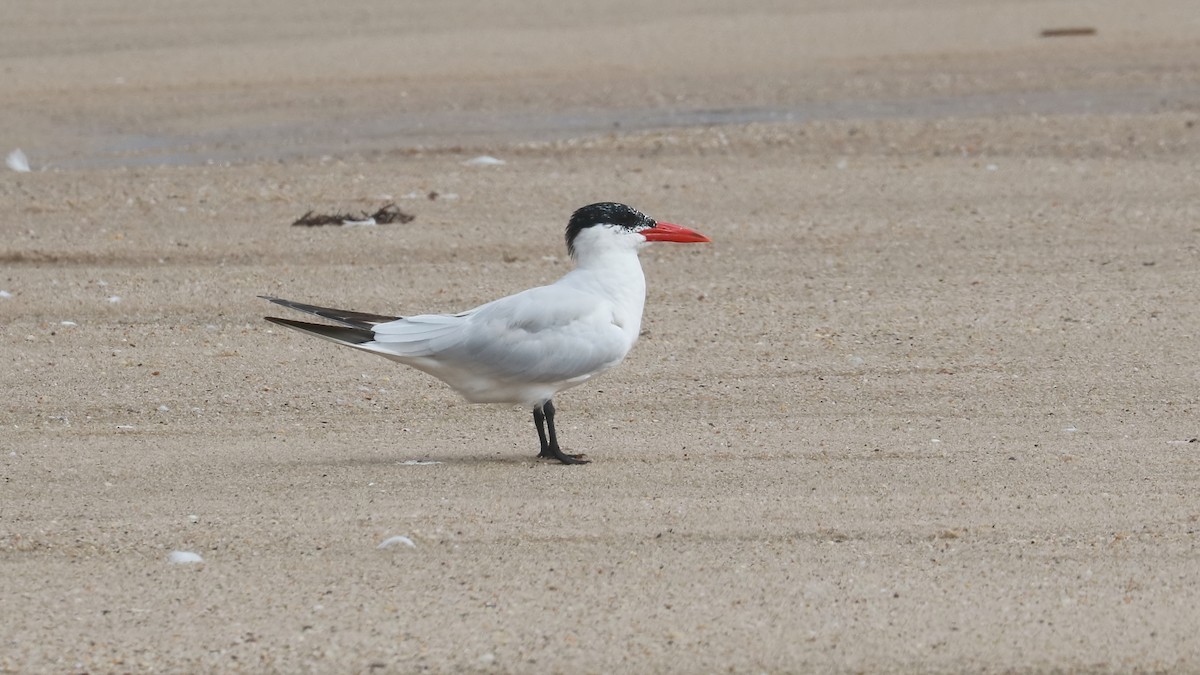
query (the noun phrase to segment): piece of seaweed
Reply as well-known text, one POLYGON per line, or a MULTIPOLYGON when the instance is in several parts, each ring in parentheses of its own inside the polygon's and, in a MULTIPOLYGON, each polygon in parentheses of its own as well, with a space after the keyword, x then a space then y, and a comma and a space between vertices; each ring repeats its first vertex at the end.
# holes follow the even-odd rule
POLYGON ((1040 37, 1065 37, 1088 36, 1096 35, 1097 31, 1094 27, 1071 27, 1049 28, 1045 29, 1040 32, 1040 37))
POLYGON ((407 223, 415 220, 415 215, 409 214, 403 211, 393 202, 385 205, 373 213, 362 211, 357 215, 349 213, 333 214, 318 214, 310 210, 291 224, 295 226, 305 226, 310 227, 330 225, 344 225, 350 223, 359 223, 373 220, 377 224, 407 223))

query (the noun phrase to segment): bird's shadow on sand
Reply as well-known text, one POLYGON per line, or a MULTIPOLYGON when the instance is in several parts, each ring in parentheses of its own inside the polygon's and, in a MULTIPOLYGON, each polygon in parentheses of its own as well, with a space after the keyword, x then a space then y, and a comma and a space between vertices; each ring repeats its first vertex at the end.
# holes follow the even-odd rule
POLYGON ((533 456, 507 455, 468 455, 457 454, 453 455, 426 455, 419 457, 405 457, 370 455, 301 459, 289 459, 281 461, 267 461, 271 465, 285 467, 320 467, 333 468, 386 467, 391 466, 416 469, 443 466, 468 466, 499 465, 535 467, 540 466, 552 467, 565 466, 554 460, 540 459, 533 456))

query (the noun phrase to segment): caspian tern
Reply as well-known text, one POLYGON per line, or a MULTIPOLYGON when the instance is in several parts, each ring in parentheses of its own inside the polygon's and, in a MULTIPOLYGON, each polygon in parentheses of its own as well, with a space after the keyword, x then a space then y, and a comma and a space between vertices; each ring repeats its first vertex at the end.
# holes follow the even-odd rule
POLYGON ((671 223, 657 222, 625 204, 606 202, 582 207, 573 213, 566 230, 566 245, 576 267, 551 285, 532 288, 457 314, 434 314, 399 317, 320 307, 262 295, 265 300, 343 324, 338 327, 267 316, 265 320, 343 345, 377 354, 438 377, 470 402, 521 404, 531 408, 540 443, 539 457, 556 459, 564 464, 587 464, 584 455, 564 453, 558 444, 552 398, 560 391, 580 384, 621 363, 639 336, 647 289, 637 251, 650 242, 710 242, 703 234, 671 223))

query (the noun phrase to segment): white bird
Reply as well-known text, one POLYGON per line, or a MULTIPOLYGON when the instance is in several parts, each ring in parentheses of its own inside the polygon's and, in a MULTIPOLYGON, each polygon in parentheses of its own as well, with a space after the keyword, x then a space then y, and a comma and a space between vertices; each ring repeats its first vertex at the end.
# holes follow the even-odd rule
POLYGON ((587 464, 585 456, 563 453, 557 439, 552 398, 561 391, 580 384, 621 363, 639 336, 646 291, 638 250, 650 242, 709 242, 705 235, 671 223, 657 222, 627 205, 608 202, 589 205, 574 211, 566 230, 566 244, 576 267, 551 285, 532 288, 457 314, 432 314, 398 317, 319 307, 262 295, 265 300, 343 324, 334 326, 270 317, 265 320, 344 345, 374 353, 438 377, 470 402, 519 404, 531 407, 540 442, 539 457, 556 459, 565 464, 587 464))

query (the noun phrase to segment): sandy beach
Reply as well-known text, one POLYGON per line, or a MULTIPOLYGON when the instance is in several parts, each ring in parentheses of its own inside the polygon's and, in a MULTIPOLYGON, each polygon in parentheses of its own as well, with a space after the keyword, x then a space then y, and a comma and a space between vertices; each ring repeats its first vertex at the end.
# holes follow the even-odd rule
POLYGON ((385 673, 1189 672, 1200 670, 1200 360, 1200 164, 1200 16, 1186 0, 1022 2, 862 1, 831 3, 595 2, 554 10, 531 0, 481 10, 472 3, 162 2, 53 2, 12 7, 0 28, 0 153, 22 148, 32 171, 0 170, 0 373, 8 391, 0 410, 0 673, 240 672, 385 673), (572 209, 599 200, 616 200, 712 236, 709 246, 656 245, 642 254, 649 289, 642 338, 621 368, 555 398, 563 444, 593 458, 582 468, 540 462, 529 412, 514 406, 471 406, 430 376, 266 324, 264 294, 377 313, 454 312, 558 277, 571 267, 561 234, 572 209), (292 227, 305 212, 369 212, 393 201, 415 220, 372 227, 292 227), (174 551, 196 553, 204 562, 169 563, 174 551), (502 166, 469 165, 480 154, 503 159, 502 166))

